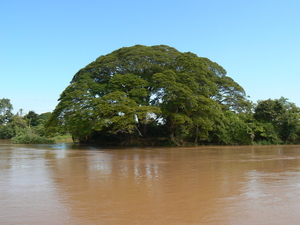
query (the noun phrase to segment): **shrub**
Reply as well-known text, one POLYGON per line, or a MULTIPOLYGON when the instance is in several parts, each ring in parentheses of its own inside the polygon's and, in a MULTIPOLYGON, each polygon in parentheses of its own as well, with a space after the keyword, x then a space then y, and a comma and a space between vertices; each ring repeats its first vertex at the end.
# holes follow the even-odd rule
POLYGON ((44 137, 42 137, 38 135, 33 133, 30 130, 25 133, 26 134, 21 134, 16 136, 11 139, 13 143, 18 144, 51 144, 55 143, 55 141, 51 139, 44 137))

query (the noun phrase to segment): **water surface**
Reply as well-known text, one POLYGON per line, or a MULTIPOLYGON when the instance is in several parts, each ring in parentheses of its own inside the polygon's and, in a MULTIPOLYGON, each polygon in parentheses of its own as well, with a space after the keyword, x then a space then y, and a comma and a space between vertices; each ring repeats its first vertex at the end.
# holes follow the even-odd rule
POLYGON ((261 146, 217 147, 161 148, 106 148, 83 146, 62 143, 53 145, 13 145, 6 141, 0 141, 0 224, 162 224, 207 224, 211 225, 222 224, 300 224, 300 146, 261 146))

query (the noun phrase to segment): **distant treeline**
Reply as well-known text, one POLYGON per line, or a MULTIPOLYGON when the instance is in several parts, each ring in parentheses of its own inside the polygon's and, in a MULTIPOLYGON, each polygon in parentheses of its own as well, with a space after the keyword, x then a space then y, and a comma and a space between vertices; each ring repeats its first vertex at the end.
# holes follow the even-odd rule
POLYGON ((51 114, 50 112, 41 114, 39 115, 33 111, 29 111, 26 115, 22 115, 23 113, 21 109, 15 116, 12 112, 14 106, 10 103, 10 99, 2 98, 4 99, 0 99, 0 139, 12 139, 13 143, 22 143, 26 144, 35 143, 37 144, 42 143, 54 143, 54 140, 50 139, 46 137, 45 127, 45 123, 51 114))
POLYGON ((171 145, 175 146, 212 144, 217 145, 283 144, 300 143, 300 109, 293 103, 289 102, 287 98, 261 100, 256 103, 249 101, 243 88, 230 77, 226 75, 226 70, 216 63, 206 58, 200 57, 190 52, 182 53, 171 47, 163 45, 149 47, 140 45, 119 49, 105 56, 101 56, 75 74, 69 86, 62 92, 58 104, 53 112, 34 116, 33 110, 25 116, 6 114, 10 109, 0 111, 0 138, 10 138, 18 134, 18 127, 26 126, 37 127, 35 132, 42 136, 51 136, 59 134, 70 133, 75 141, 105 145, 171 145))

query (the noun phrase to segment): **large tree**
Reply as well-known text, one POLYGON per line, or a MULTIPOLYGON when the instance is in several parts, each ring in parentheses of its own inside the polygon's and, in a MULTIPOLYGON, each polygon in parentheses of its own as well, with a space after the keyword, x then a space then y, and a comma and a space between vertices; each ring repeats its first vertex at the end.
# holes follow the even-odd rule
POLYGON ((226 110, 242 111, 246 105, 245 91, 231 78, 226 76, 226 72, 219 64, 189 52, 183 53, 171 47, 163 45, 149 47, 140 45, 131 47, 124 47, 104 56, 101 56, 75 74, 69 86, 64 90, 59 99, 59 103, 46 124, 48 131, 54 132, 60 127, 72 133, 73 137, 81 141, 102 140, 110 141, 115 144, 123 142, 129 143, 134 138, 138 137, 143 138, 152 137, 158 134, 170 139, 177 144, 181 144, 185 142, 192 142, 197 143, 208 138, 209 131, 213 129, 214 119, 226 110))

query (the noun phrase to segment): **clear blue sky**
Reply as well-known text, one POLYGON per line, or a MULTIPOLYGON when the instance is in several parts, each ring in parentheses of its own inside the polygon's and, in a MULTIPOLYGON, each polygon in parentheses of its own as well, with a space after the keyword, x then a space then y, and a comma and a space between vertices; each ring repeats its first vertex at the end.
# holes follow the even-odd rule
POLYGON ((101 55, 105 55, 119 48, 136 44, 149 45, 165 44, 184 52, 189 51, 218 63, 227 70, 227 74, 240 84, 246 91, 252 101, 280 98, 282 95, 300 107, 300 0, 254 0, 250 1, 232 0, 155 0, 147 1, 129 0, 125 1, 117 0, 106 1, 102 0, 50 0, 10 0, 0 2, 0 19, 1 23, 0 42, 0 98, 9 98, 14 107, 14 113, 22 108, 26 112, 32 110, 38 113, 48 112, 54 110, 60 94, 67 86, 76 72, 101 55))

